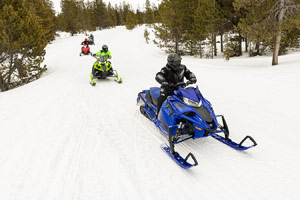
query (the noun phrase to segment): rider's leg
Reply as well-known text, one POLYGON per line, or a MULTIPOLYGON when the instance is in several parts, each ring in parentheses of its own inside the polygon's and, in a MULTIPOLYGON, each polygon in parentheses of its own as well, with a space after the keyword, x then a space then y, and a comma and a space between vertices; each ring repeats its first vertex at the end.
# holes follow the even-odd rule
POLYGON ((95 78, 96 70, 93 66, 92 71, 90 76, 91 78, 91 83, 95 83, 95 78))
POLYGON ((156 119, 163 103, 167 98, 168 96, 172 94, 173 90, 169 88, 161 88, 160 93, 160 97, 159 95, 157 108, 156 119))
POLYGON ((109 75, 114 75, 113 69, 110 61, 106 61, 108 62, 110 67, 109 71, 109 75))

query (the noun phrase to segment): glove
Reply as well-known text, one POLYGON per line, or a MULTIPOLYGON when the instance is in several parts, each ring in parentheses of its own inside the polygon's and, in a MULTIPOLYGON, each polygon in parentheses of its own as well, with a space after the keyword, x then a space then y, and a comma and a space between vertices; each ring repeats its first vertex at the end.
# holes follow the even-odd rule
POLYGON ((186 85, 189 85, 195 83, 193 81, 189 80, 186 82, 186 85))
POLYGON ((187 81, 187 85, 194 84, 196 83, 196 79, 192 79, 187 81))
POLYGON ((170 85, 166 82, 162 82, 161 85, 162 88, 165 88, 169 86, 170 85))

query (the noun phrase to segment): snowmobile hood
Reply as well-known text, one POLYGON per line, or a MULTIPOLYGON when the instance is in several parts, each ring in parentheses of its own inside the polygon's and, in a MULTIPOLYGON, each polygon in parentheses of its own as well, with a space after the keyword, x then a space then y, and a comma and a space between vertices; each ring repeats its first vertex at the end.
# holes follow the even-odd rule
POLYGON ((187 98, 196 102, 200 102, 201 98, 201 93, 198 88, 198 86, 195 87, 197 88, 184 88, 180 87, 179 90, 179 94, 182 95, 182 96, 187 98))

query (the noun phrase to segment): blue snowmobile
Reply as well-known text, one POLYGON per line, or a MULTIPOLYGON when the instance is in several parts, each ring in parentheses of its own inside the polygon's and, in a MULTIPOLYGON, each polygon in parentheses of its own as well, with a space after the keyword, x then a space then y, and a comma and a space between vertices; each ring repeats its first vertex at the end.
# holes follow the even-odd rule
POLYGON ((169 145, 165 144, 161 145, 162 150, 166 152, 179 166, 186 169, 198 165, 197 158, 190 152, 185 158, 181 157, 179 153, 175 151, 175 144, 183 142, 189 139, 196 139, 210 136, 237 150, 243 151, 257 145, 256 141, 250 136, 246 136, 239 144, 229 139, 229 130, 225 119, 223 115, 215 115, 211 103, 203 97, 198 87, 186 87, 187 83, 181 82, 173 86, 176 89, 163 103, 156 119, 156 116, 158 100, 160 93, 160 87, 152 87, 148 90, 144 90, 138 94, 137 103, 140 103, 140 112, 157 126, 168 139, 169 145), (250 146, 243 146, 243 144, 247 139, 251 140, 253 144, 250 146), (187 160, 191 157, 195 164, 190 164, 187 160), (220 118, 222 122, 221 125, 216 118, 220 118), (218 134, 223 133, 224 137, 218 134))

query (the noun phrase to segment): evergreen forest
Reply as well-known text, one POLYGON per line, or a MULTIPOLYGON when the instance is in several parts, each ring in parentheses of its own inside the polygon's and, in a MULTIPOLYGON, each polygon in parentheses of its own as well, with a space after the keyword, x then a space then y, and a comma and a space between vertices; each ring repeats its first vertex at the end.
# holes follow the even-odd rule
MULTIPOLYGON (((286 54, 291 50, 300 50, 300 0, 166 0, 162 0, 158 6, 151 4, 149 0, 145 0, 143 9, 133 9, 131 5, 125 2, 113 5, 102 0, 61 0, 61 13, 55 13, 52 0, 0 0, 0 91, 5 91, 32 81, 40 77, 47 67, 42 65, 45 54, 45 47, 55 38, 55 34, 59 31, 69 32, 71 35, 120 26, 125 26, 130 30, 140 25, 145 24, 154 31, 155 38, 153 42, 168 53, 177 53, 181 55, 197 56, 201 58, 213 58, 220 54, 226 59, 243 55, 256 56, 272 53, 272 66, 278 65, 278 56, 286 54)), ((146 27, 144 34, 147 44, 149 41, 149 33, 146 27)))

